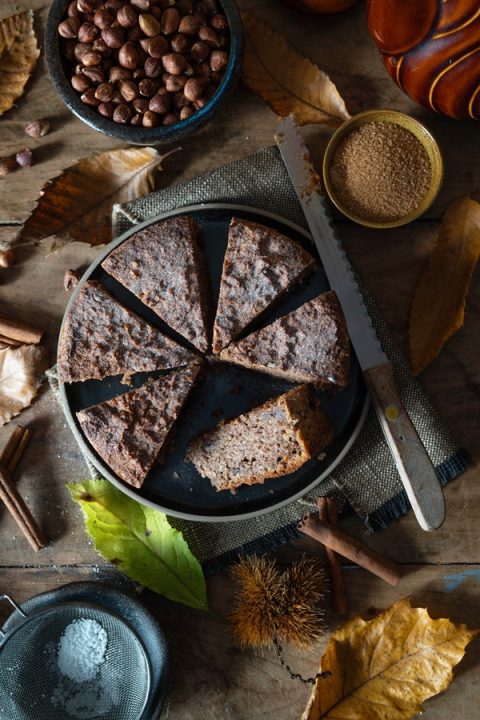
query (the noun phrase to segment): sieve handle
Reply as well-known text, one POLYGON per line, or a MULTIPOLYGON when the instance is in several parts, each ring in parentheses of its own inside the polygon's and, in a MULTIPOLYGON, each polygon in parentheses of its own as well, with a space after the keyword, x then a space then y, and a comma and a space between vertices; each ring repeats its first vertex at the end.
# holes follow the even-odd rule
MULTIPOLYGON (((20 607, 9 595, 5 594, 1 595, 0 596, 0 601, 5 600, 10 603, 10 605, 24 617, 25 617, 26 619, 27 615, 20 607)), ((0 637, 5 637, 6 633, 4 632, 2 628, 0 628, 0 637)))

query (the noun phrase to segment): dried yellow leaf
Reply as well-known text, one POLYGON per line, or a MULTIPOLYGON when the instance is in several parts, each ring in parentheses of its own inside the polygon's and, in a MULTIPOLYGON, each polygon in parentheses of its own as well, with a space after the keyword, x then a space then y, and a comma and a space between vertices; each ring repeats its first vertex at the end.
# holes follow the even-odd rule
POLYGON ((418 374, 435 358, 448 338, 463 326, 466 298, 472 276, 480 256, 480 204, 466 197, 455 201, 448 209, 441 224, 436 244, 424 270, 416 289, 412 305, 409 330, 411 363, 413 373, 418 374))
POLYGON ((101 245, 110 242, 112 238, 111 225, 111 211, 114 203, 124 203, 141 197, 152 191, 155 186, 155 172, 159 169, 164 158, 158 151, 150 147, 123 149, 105 152, 79 161, 62 172, 62 174, 47 183, 41 192, 41 197, 34 211, 25 224, 21 235, 22 239, 41 239, 56 236, 51 249, 57 249, 71 240, 85 242, 93 246, 101 245))
POLYGON ((9 348, 0 350, 0 426, 3 425, 29 405, 37 394, 44 377, 44 373, 48 366, 48 356, 45 348, 32 345, 23 345, 17 348, 9 348))
POLYGON ((446 689, 453 678, 452 668, 463 658, 466 646, 476 634, 464 625, 456 625, 446 618, 432 619, 425 608, 412 608, 408 598, 399 601, 369 622, 355 617, 333 634, 321 662, 321 670, 330 670, 331 676, 317 681, 301 720, 359 719, 364 720, 407 720, 422 710, 422 702, 446 689))
POLYGON ((0 22, 0 115, 9 110, 23 93, 28 79, 35 66, 39 53, 33 26, 33 13, 29 11, 6 18, 0 22))
POLYGON ((317 124, 325 124, 335 127, 350 117, 343 100, 334 84, 324 72, 308 59, 289 46, 284 36, 278 33, 269 25, 256 16, 245 12, 242 16, 246 38, 243 68, 243 82, 252 90, 259 94, 280 117, 294 113, 298 125, 317 124))

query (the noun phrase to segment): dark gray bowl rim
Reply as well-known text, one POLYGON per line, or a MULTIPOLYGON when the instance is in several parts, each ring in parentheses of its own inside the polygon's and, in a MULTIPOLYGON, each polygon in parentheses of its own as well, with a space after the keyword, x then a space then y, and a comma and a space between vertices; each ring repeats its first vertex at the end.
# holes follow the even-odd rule
POLYGON ((239 11, 234 0, 217 0, 222 6, 229 23, 231 41, 229 62, 222 82, 215 93, 205 106, 196 112, 190 118, 171 125, 148 128, 120 124, 102 116, 94 109, 82 102, 79 95, 74 90, 65 74, 59 45, 58 24, 63 20, 69 0, 53 0, 48 16, 45 33, 45 55, 49 73, 57 93, 72 113, 89 126, 97 131, 131 144, 152 145, 173 143, 205 126, 224 105, 235 89, 240 76, 244 43, 243 27, 239 11))
MULTIPOLYGON (((121 481, 95 453, 81 431, 71 409, 64 384, 59 382, 59 392, 62 408, 70 428, 82 452, 105 479, 109 481, 117 488, 134 500, 173 517, 196 522, 227 522, 244 520, 258 517, 276 510, 301 498, 313 489, 333 471, 349 452, 364 424, 370 404, 368 392, 365 393, 365 399, 352 432, 339 453, 317 478, 299 491, 282 500, 273 501, 270 506, 248 512, 241 512, 229 515, 208 515, 197 513, 188 513, 175 509, 163 507, 160 503, 149 500, 141 495, 133 488, 121 481)), ((267 219, 278 220, 311 241, 311 235, 295 223, 268 211, 248 206, 228 203, 200 203, 168 211, 151 217, 127 230, 109 244, 95 259, 87 269, 73 292, 65 310, 59 334, 61 338, 65 320, 81 289, 90 276, 109 254, 133 234, 150 225, 180 214, 185 214, 210 208, 231 210, 236 213, 248 211, 257 213, 267 219)))

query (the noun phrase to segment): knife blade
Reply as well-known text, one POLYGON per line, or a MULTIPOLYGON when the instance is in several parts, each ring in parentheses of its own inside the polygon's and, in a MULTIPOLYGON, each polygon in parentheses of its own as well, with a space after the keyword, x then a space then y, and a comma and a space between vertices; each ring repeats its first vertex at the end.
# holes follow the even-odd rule
POLYGON ((440 527, 445 518, 445 503, 443 493, 433 465, 403 404, 396 388, 393 368, 381 346, 357 284, 349 261, 337 236, 324 199, 320 191, 320 180, 311 160, 309 153, 292 115, 278 122, 275 139, 302 208, 331 287, 337 294, 345 316, 350 337, 383 432, 418 522, 423 529, 429 531, 440 527))

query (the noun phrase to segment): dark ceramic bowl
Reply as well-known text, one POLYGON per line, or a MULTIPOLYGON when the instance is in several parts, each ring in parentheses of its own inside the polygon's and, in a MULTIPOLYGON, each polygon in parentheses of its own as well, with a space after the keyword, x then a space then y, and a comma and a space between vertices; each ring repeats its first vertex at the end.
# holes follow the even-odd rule
POLYGON ((243 29, 240 15, 234 0, 218 0, 229 22, 231 44, 229 62, 223 79, 216 92, 203 108, 187 119, 170 125, 151 128, 119 124, 101 115, 94 109, 82 102, 79 95, 71 86, 68 71, 68 63, 60 53, 60 37, 57 30, 59 23, 65 18, 66 10, 69 0, 53 0, 47 22, 45 38, 45 52, 48 68, 56 90, 68 108, 80 119, 95 130, 129 143, 144 145, 156 145, 172 143, 195 132, 208 123, 225 103, 236 87, 240 75, 243 50, 243 29))

